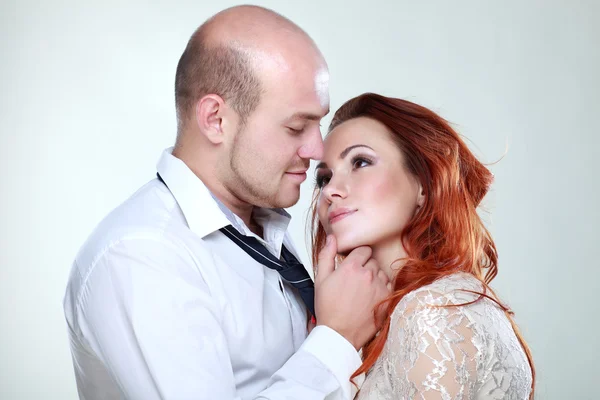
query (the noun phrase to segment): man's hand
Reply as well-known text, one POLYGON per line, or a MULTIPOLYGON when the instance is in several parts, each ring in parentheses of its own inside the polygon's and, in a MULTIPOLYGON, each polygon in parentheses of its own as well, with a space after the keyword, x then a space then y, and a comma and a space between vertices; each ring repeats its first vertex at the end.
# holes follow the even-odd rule
POLYGON ((373 250, 365 246, 354 249, 336 269, 335 264, 335 259, 337 252, 337 244, 334 236, 330 235, 325 246, 321 251, 318 258, 317 274, 315 278, 315 311, 318 317, 317 325, 324 325, 336 331, 343 336, 358 350, 376 333, 378 324, 374 315, 374 307, 391 293, 391 287, 388 277, 378 266, 375 260, 370 258, 373 250))

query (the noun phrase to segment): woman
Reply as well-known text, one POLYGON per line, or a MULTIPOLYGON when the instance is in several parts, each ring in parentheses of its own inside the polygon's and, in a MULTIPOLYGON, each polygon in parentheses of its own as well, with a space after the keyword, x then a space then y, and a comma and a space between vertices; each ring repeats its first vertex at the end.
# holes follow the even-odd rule
POLYGON ((336 236, 340 256, 359 246, 371 245, 374 257, 393 283, 393 293, 383 305, 385 318, 379 334, 363 348, 363 364, 353 377, 368 372, 356 399, 533 399, 534 369, 531 355, 512 318, 509 309, 500 302, 488 285, 497 273, 497 255, 495 245, 476 211, 494 177, 476 158, 446 121, 428 109, 406 101, 373 94, 364 94, 345 103, 335 114, 326 139, 324 157, 316 171, 316 190, 313 205, 313 266, 328 234, 336 236))

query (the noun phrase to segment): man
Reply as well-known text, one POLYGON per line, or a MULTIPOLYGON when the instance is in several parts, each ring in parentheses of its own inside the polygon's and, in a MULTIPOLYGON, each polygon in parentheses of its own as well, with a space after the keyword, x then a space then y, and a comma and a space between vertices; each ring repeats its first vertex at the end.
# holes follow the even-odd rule
POLYGON ((358 248, 335 270, 335 241, 333 237, 320 257, 315 286, 296 259, 286 231, 290 216, 281 209, 296 204, 311 159, 321 158, 322 144, 319 121, 329 110, 327 65, 315 44, 298 26, 272 11, 252 6, 241 6, 222 11, 203 24, 191 38, 179 62, 176 75, 177 139, 174 148, 164 152, 158 164, 158 178, 145 185, 114 211, 97 227, 75 260, 65 299, 65 312, 68 323, 79 395, 86 399, 325 399, 347 399, 351 397, 350 376, 361 363, 357 352, 376 332, 372 308, 390 292, 387 281, 370 258, 370 249, 358 248), (307 315, 316 313, 317 325, 307 337, 307 315))

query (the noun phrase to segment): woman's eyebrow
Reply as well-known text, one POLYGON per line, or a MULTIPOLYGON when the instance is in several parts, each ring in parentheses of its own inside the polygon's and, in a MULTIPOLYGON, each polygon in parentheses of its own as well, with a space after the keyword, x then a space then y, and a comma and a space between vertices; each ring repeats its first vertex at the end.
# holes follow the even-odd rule
MULTIPOLYGON (((352 145, 348 147, 340 153, 340 159, 342 159, 346 157, 350 151, 356 148, 363 147, 370 149, 370 150, 374 151, 371 147, 363 144, 355 144, 357 145, 352 145)), ((320 162, 316 167, 316 169, 324 168, 328 168, 327 163, 323 162, 320 162)))
POLYGON ((374 151, 372 148, 366 145, 362 144, 357 144, 348 147, 343 151, 340 154, 340 159, 341 159, 345 158, 350 151, 355 148, 360 147, 365 147, 373 151, 374 151))

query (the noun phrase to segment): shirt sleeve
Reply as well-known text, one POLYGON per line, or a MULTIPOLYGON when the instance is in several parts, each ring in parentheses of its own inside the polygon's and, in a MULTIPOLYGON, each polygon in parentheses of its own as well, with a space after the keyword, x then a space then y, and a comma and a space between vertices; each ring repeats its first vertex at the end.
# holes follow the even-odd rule
MULTIPOLYGON (((211 296, 210 289, 195 268, 197 261, 183 245, 150 237, 137 237, 122 240, 114 244, 100 256, 82 288, 77 300, 78 325, 86 344, 104 364, 121 390, 124 398, 135 400, 171 399, 176 400, 240 399, 237 392, 225 334, 221 325, 219 307, 211 296)), ((257 395, 256 399, 274 400, 279 399, 351 399, 349 376, 360 366, 360 358, 350 343, 329 328, 320 327, 314 329, 299 350, 272 376, 267 388, 257 395)))
MULTIPOLYGON (((264 396, 269 395, 272 388, 278 393, 289 392, 284 398, 294 399, 299 398, 325 398, 329 400, 338 399, 352 399, 364 380, 364 375, 357 377, 354 385, 350 381, 350 377, 360 366, 362 361, 357 351, 347 340, 334 330, 325 326, 316 326, 307 338, 299 350, 272 378, 272 382, 281 384, 272 386, 261 394, 264 396), (326 391, 330 393, 326 398, 316 393, 311 397, 293 396, 295 387, 289 384, 291 379, 297 380, 300 374, 305 374, 308 381, 314 381, 309 386, 325 387, 326 383, 321 381, 330 379, 331 374, 336 378, 330 389, 326 391), (312 360, 317 360, 326 370, 318 373, 317 369, 311 370, 311 366, 302 366, 307 361, 314 364, 312 360)), ((281 398, 279 396, 263 397, 269 399, 281 398)))

